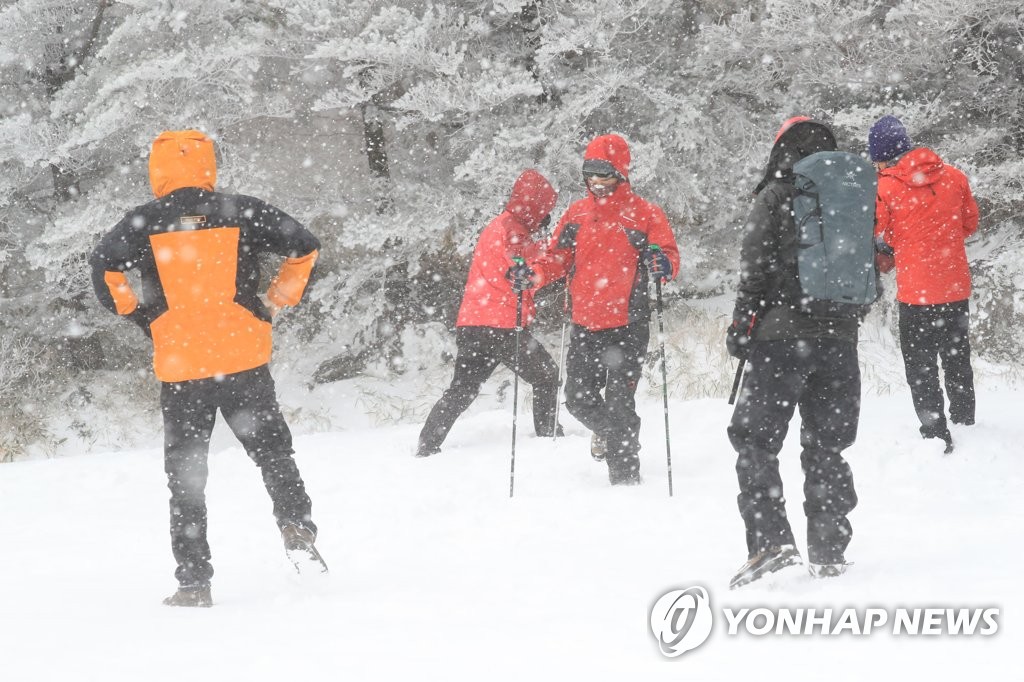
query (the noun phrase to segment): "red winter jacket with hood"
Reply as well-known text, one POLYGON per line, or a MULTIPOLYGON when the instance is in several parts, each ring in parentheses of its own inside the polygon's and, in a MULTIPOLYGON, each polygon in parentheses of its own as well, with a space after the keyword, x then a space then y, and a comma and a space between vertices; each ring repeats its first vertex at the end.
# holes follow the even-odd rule
POLYGON ((964 240, 976 231, 978 224, 978 209, 965 175, 957 169, 946 164, 930 149, 918 148, 904 154, 895 165, 880 171, 876 209, 876 236, 881 236, 894 251, 898 301, 914 305, 932 305, 966 300, 971 292, 971 277, 964 244, 964 240))
MULTIPOLYGON (((541 224, 555 206, 557 194, 547 179, 537 171, 531 169, 524 172, 515 182, 505 210, 483 229, 479 237, 472 260, 462 301, 456 323, 457 327, 482 326, 509 329, 515 328, 517 297, 505 275, 516 257, 529 261, 537 258, 543 252, 543 244, 535 239, 541 224)), ((524 325, 530 324, 535 316, 534 291, 528 290, 523 292, 522 320, 524 325)))
POLYGON ((650 244, 659 246, 672 263, 672 276, 678 273, 680 262, 677 244, 665 214, 660 207, 641 198, 632 192, 629 182, 630 151, 625 140, 617 135, 604 135, 594 138, 585 150, 584 160, 608 161, 622 179, 610 196, 599 198, 588 191, 588 197, 572 203, 557 226, 546 255, 533 266, 539 277, 539 286, 570 274, 569 289, 572 302, 572 322, 589 330, 596 331, 621 327, 640 320, 648 320, 650 315, 647 290, 648 274, 639 256, 650 244))

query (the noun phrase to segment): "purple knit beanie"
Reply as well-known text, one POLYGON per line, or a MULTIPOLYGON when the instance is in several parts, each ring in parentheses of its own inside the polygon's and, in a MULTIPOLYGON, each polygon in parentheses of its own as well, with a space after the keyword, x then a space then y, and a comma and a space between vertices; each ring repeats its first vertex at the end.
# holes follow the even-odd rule
POLYGON ((911 141, 904 126, 899 119, 891 115, 885 115, 873 124, 869 133, 869 151, 872 162, 889 161, 912 149, 911 141))

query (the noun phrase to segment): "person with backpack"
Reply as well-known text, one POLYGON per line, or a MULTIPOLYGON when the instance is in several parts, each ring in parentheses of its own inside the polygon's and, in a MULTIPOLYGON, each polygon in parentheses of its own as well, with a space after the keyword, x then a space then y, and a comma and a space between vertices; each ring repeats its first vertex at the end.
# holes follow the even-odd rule
POLYGON ((631 156, 627 142, 617 134, 598 135, 587 145, 581 170, 589 195, 571 204, 556 227, 545 257, 526 266, 531 283, 538 287, 568 275, 572 327, 566 361, 566 406, 569 412, 593 432, 591 454, 606 461, 611 485, 639 485, 639 433, 641 422, 635 408, 635 395, 649 341, 650 309, 647 284, 654 278, 671 279, 679 269, 679 252, 664 210, 633 193, 629 180, 631 156))
POLYGON ((96 296, 106 308, 140 327, 153 343, 153 369, 161 383, 161 406, 164 424, 164 460, 170 494, 170 534, 179 587, 163 604, 181 607, 211 607, 210 581, 214 573, 207 536, 206 482, 209 444, 218 409, 261 473, 286 550, 297 568, 327 569, 314 545, 317 529, 311 518, 311 502, 293 457, 292 438, 278 403, 268 365, 271 354, 272 316, 282 308, 300 303, 320 247, 316 238, 284 212, 254 197, 215 192, 216 166, 213 140, 197 130, 163 132, 153 143, 148 165, 155 200, 131 210, 97 245, 90 259, 96 296), (260 255, 273 254, 285 259, 265 294, 259 293, 260 255), (141 298, 132 288, 125 273, 136 270, 141 281, 141 298))
POLYGON ((515 371, 533 388, 533 415, 536 435, 548 437, 561 434, 561 427, 555 424, 559 375, 557 365, 546 350, 526 329, 535 318, 534 292, 519 264, 530 258, 536 258, 545 246, 539 235, 548 223, 558 195, 547 179, 536 170, 528 169, 516 179, 504 211, 484 228, 477 241, 456 323, 457 358, 451 384, 431 410, 420 432, 416 457, 436 455, 454 423, 478 395, 481 387, 501 362, 515 371), (517 333, 519 341, 519 353, 517 358, 517 333))
POLYGON ((869 153, 879 172, 876 234, 882 250, 890 252, 895 263, 901 349, 907 378, 922 437, 944 440, 946 454, 953 452, 953 439, 946 421, 944 401, 939 379, 938 358, 942 360, 945 387, 949 400, 949 422, 971 426, 975 420, 975 397, 969 337, 969 298, 971 291, 971 277, 964 241, 978 229, 979 211, 966 176, 926 147, 914 147, 900 119, 887 114, 874 123, 869 132, 869 153))
POLYGON ((745 526, 748 560, 731 579, 730 588, 740 587, 783 568, 802 563, 788 518, 778 458, 794 412, 800 410, 804 500, 810 573, 817 577, 837 576, 846 570, 845 552, 853 533, 847 516, 858 503, 851 470, 841 453, 855 442, 860 410, 860 376, 857 351, 858 325, 867 305, 877 297, 873 242, 875 174, 865 159, 837 151, 834 134, 826 124, 800 116, 787 120, 778 133, 743 232, 738 293, 726 341, 728 352, 748 364, 745 379, 727 433, 737 455, 738 507, 745 526))

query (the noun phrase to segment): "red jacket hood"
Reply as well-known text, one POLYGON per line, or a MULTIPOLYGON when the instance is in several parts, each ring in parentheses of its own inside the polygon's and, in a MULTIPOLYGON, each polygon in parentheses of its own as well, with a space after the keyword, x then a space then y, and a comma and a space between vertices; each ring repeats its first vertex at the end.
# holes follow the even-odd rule
POLYGON ((536 170, 530 169, 522 173, 515 182, 505 210, 510 213, 531 232, 536 231, 543 219, 552 212, 557 200, 557 193, 547 179, 536 170))
POLYGON ((628 144, 622 137, 614 134, 608 134, 596 137, 588 145, 585 151, 584 160, 596 159, 606 161, 612 165, 623 177, 628 180, 631 156, 628 144))
POLYGON ((903 155, 896 164, 881 171, 881 175, 893 177, 911 187, 922 187, 935 184, 941 177, 944 167, 943 161, 930 149, 922 147, 911 150, 903 155))
POLYGON ((787 119, 782 125, 776 134, 774 142, 777 143, 782 136, 786 132, 797 123, 812 121, 808 116, 799 115, 787 119))

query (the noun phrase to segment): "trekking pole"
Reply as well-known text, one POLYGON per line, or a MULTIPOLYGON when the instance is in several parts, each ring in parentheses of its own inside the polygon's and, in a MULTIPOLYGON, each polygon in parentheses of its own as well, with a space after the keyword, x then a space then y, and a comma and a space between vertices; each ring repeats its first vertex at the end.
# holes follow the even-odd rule
MULTIPOLYGON (((662 279, 659 275, 655 278, 656 298, 656 306, 659 334, 659 343, 660 347, 664 419, 669 496, 673 497, 672 461, 671 457, 669 416, 667 382, 666 355, 665 351, 664 336, 662 290, 662 279)), ((649 249, 657 251, 661 249, 655 245, 650 245, 649 249)))
POLYGON ((745 367, 746 360, 745 358, 740 360, 736 371, 734 380, 728 402, 729 405, 733 405, 735 401, 738 391, 742 382, 742 378, 745 367))
POLYGON ((563 376, 562 372, 565 359, 565 339, 568 320, 567 316, 568 312, 568 298, 569 294, 568 285, 568 279, 566 279, 564 292, 563 313, 559 351, 558 370, 558 390, 556 394, 556 403, 552 439, 557 441, 557 432, 559 423, 560 401, 560 397, 563 387, 563 376))
MULTIPOLYGON (((522 326, 522 310, 523 294, 522 290, 517 290, 515 338, 515 349, 514 372, 512 436, 511 453, 510 486, 510 498, 514 497, 515 459, 515 453, 517 428, 518 396, 518 382, 520 367, 520 342, 522 326)), ((513 259, 516 263, 522 263, 521 259, 513 259)))

